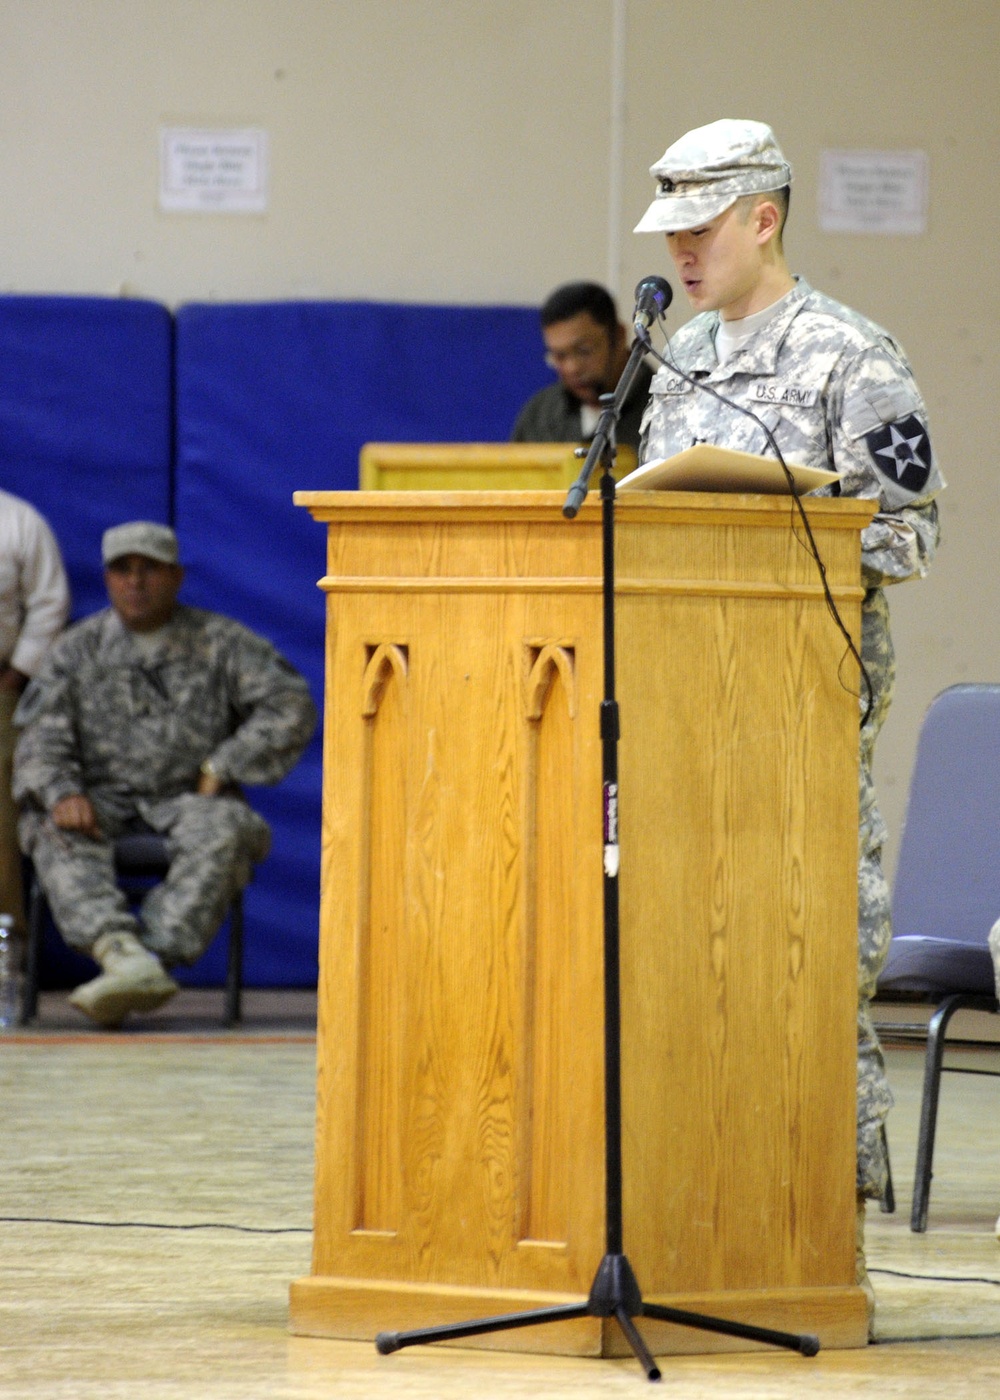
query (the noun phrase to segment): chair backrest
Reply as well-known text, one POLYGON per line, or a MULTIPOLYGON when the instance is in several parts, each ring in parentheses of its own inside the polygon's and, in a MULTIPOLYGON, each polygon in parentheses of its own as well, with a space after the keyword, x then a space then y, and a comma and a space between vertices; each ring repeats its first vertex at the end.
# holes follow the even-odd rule
POLYGON ((919 936, 985 944, 991 927, 1000 916, 1000 684, 956 684, 940 693, 931 704, 922 723, 905 818, 892 902, 893 938, 919 936))

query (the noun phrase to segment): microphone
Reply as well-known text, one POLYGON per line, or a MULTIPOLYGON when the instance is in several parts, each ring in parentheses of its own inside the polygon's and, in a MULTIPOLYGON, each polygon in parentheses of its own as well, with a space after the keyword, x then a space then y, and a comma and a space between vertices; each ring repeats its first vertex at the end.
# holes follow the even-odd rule
POLYGON ((635 333, 640 339, 645 337, 651 324, 660 316, 664 314, 671 302, 673 293, 670 285, 665 278, 655 275, 651 275, 641 280, 636 289, 633 325, 635 333))

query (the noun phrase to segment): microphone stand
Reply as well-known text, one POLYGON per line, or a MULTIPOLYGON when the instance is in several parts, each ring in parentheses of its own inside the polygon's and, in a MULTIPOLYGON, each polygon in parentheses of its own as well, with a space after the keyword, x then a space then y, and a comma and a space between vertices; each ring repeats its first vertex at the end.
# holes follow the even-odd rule
POLYGON ((618 801, 617 747, 620 736, 619 712, 615 695, 614 528, 616 425, 633 379, 650 344, 647 329, 638 323, 630 355, 614 393, 600 396, 603 409, 582 468, 563 505, 563 516, 573 520, 583 503, 594 468, 601 462, 604 678, 604 696, 600 708, 604 836, 603 910, 604 922, 605 1214, 605 1253, 598 1266, 587 1301, 402 1332, 381 1332, 375 1338, 376 1350, 385 1356, 410 1345, 449 1340, 588 1316, 615 1319, 650 1381, 659 1381, 662 1374, 632 1318, 642 1316, 797 1351, 804 1356, 816 1356, 820 1345, 815 1335, 788 1333, 645 1302, 623 1245, 620 972, 618 801))

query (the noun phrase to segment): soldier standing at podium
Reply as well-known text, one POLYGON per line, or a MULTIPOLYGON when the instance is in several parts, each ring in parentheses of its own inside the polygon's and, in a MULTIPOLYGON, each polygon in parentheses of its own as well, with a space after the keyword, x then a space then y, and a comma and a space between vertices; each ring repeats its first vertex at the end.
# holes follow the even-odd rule
MULTIPOLYGON (((886 829, 877 807, 871 771, 874 744, 892 698, 895 670, 884 586, 925 575, 939 541, 935 496, 945 486, 931 451, 924 403, 902 350, 885 330, 813 289, 788 268, 781 240, 793 176, 769 126, 756 121, 720 120, 691 131, 671 145, 650 171, 657 182, 656 196, 635 231, 665 233, 668 250, 696 317, 673 336, 664 357, 672 365, 656 372, 643 422, 640 462, 666 458, 700 441, 765 455, 771 450, 761 424, 697 387, 701 383, 762 419, 785 455, 802 464, 836 470, 841 480, 815 494, 849 495, 878 501, 878 512, 862 534, 862 656, 873 690, 860 744, 858 1087, 858 1277, 874 1306, 863 1255, 864 1200, 883 1194, 887 1168, 881 1130, 892 1101, 869 1007, 890 940, 890 899, 880 860, 886 829)), ((862 714, 869 705, 862 686, 862 714)))

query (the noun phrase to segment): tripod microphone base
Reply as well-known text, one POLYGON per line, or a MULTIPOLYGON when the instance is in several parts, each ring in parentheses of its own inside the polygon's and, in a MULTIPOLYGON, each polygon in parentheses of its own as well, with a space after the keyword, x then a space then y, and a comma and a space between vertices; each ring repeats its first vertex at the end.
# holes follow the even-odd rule
POLYGON ((643 1307, 640 1288, 627 1257, 623 1254, 607 1253, 602 1259, 591 1287, 587 1308, 589 1314, 598 1317, 607 1317, 616 1315, 619 1308, 624 1308, 630 1317, 638 1315, 643 1307))
POLYGON ((376 1336, 375 1347, 380 1354, 387 1355, 408 1346, 439 1341, 455 1341, 482 1334, 589 1316, 604 1318, 614 1317, 649 1381, 661 1380, 661 1372, 633 1320, 637 1317, 646 1317, 793 1350, 807 1357, 815 1356, 820 1348, 819 1339, 811 1334, 794 1334, 643 1302, 640 1288, 627 1257, 618 1253, 608 1253, 600 1262, 586 1304, 570 1304, 399 1332, 381 1332, 376 1336))

